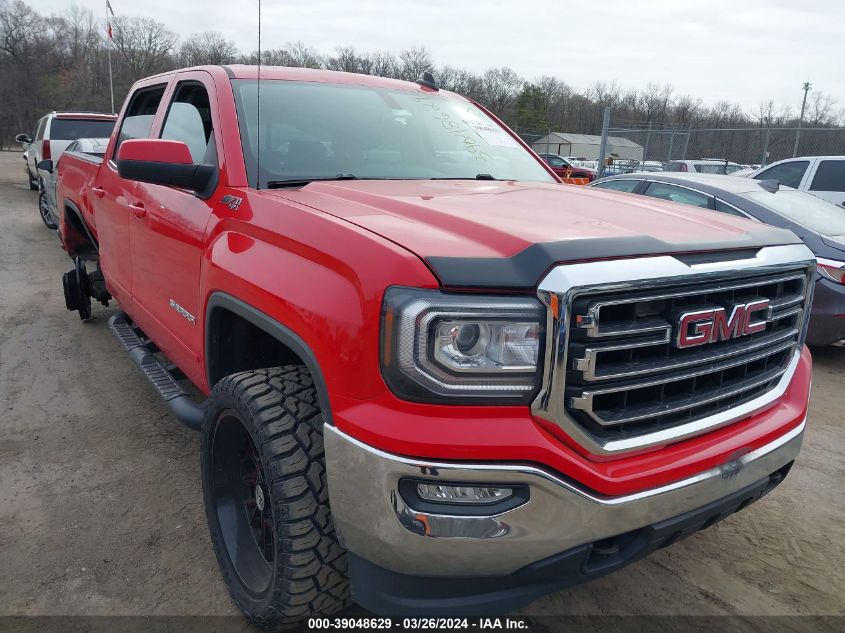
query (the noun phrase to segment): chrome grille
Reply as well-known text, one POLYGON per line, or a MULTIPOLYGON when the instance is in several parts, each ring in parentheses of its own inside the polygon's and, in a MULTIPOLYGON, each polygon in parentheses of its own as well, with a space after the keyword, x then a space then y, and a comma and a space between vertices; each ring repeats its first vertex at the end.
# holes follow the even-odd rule
POLYGON ((614 437, 636 435, 684 423, 731 408, 769 391, 786 371, 800 338, 805 293, 808 281, 806 270, 729 280, 678 285, 649 292, 590 294, 576 297, 569 309, 569 356, 572 368, 566 385, 566 405, 571 415, 597 437, 614 437), (760 299, 769 299, 765 330, 746 336, 684 349, 676 347, 677 315, 684 311, 723 307, 760 299))
POLYGON ((813 256, 804 245, 765 247, 742 260, 686 263, 682 255, 565 265, 553 269, 542 281, 537 293, 549 308, 549 348, 546 354, 543 388, 532 405, 534 414, 558 425, 571 437, 595 454, 611 454, 674 441, 738 420, 766 406, 783 394, 799 361, 808 305, 812 294, 813 256), (737 307, 764 299, 770 303, 754 312, 756 331, 744 330, 736 338, 720 329, 722 340, 689 347, 679 346, 680 315, 722 308, 729 315, 737 307))

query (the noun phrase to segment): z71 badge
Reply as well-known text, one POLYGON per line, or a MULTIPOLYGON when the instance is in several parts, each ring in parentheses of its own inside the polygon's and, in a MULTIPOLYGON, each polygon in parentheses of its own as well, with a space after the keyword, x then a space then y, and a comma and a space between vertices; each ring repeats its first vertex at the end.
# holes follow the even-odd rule
POLYGON ((237 211, 242 202, 242 198, 235 196, 226 194, 228 195, 224 195, 220 202, 228 207, 232 210, 237 211))

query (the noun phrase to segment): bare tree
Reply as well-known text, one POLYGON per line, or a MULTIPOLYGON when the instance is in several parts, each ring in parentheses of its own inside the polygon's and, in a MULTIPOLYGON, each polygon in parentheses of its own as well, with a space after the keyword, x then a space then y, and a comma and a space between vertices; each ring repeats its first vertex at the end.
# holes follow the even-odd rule
POLYGON ((480 89, 481 97, 485 105, 495 114, 500 117, 506 116, 514 104, 524 83, 523 79, 508 67, 488 69, 482 76, 480 89))
POLYGON ((425 71, 429 71, 433 69, 433 64, 430 53, 425 47, 417 47, 401 51, 399 55, 399 78, 409 81, 414 81, 421 77, 425 71))
POLYGON ((808 103, 806 115, 806 119, 809 125, 814 126, 823 126, 832 124, 836 121, 835 110, 837 100, 827 94, 817 91, 813 91, 808 103))
POLYGON ((179 48, 178 57, 181 66, 190 66, 228 64, 233 62, 238 54, 237 48, 234 42, 227 40, 219 33, 215 31, 208 31, 192 35, 185 40, 179 48))
POLYGON ((113 19, 112 25, 114 45, 127 69, 133 77, 139 78, 162 71, 172 65, 171 55, 177 40, 177 36, 158 21, 144 17, 129 17, 121 16, 113 19))
POLYGON ((16 60, 20 60, 31 48, 35 42, 45 31, 45 24, 36 12, 20 0, 14 0, 10 2, 4 0, 0 5, 0 49, 16 60))

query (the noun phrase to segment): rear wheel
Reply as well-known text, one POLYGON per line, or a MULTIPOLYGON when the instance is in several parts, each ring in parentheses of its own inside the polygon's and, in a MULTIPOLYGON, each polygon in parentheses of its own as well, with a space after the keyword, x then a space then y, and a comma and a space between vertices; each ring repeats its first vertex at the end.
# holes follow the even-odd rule
POLYGON ((39 214, 44 224, 49 228, 54 230, 58 228, 52 217, 46 193, 43 187, 38 187, 39 192, 38 199, 39 214))
POLYGON ((309 371, 300 366, 289 366, 233 374, 220 381, 211 391, 202 432, 202 474, 205 506, 214 550, 233 600, 248 618, 260 626, 278 628, 293 626, 314 615, 329 615, 351 604, 345 553, 339 544, 331 518, 325 472, 322 431, 323 418, 309 371))

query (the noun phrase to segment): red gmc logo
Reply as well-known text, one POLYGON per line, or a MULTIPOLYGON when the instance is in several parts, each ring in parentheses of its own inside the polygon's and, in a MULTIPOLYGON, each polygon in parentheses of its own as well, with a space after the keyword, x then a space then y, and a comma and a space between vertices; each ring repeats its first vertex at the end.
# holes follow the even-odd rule
POLYGON ((762 299, 747 303, 733 306, 729 316, 726 309, 722 307, 683 313, 680 318, 676 343, 677 347, 686 348, 748 335, 766 330, 767 319, 770 303, 768 299, 762 299))

